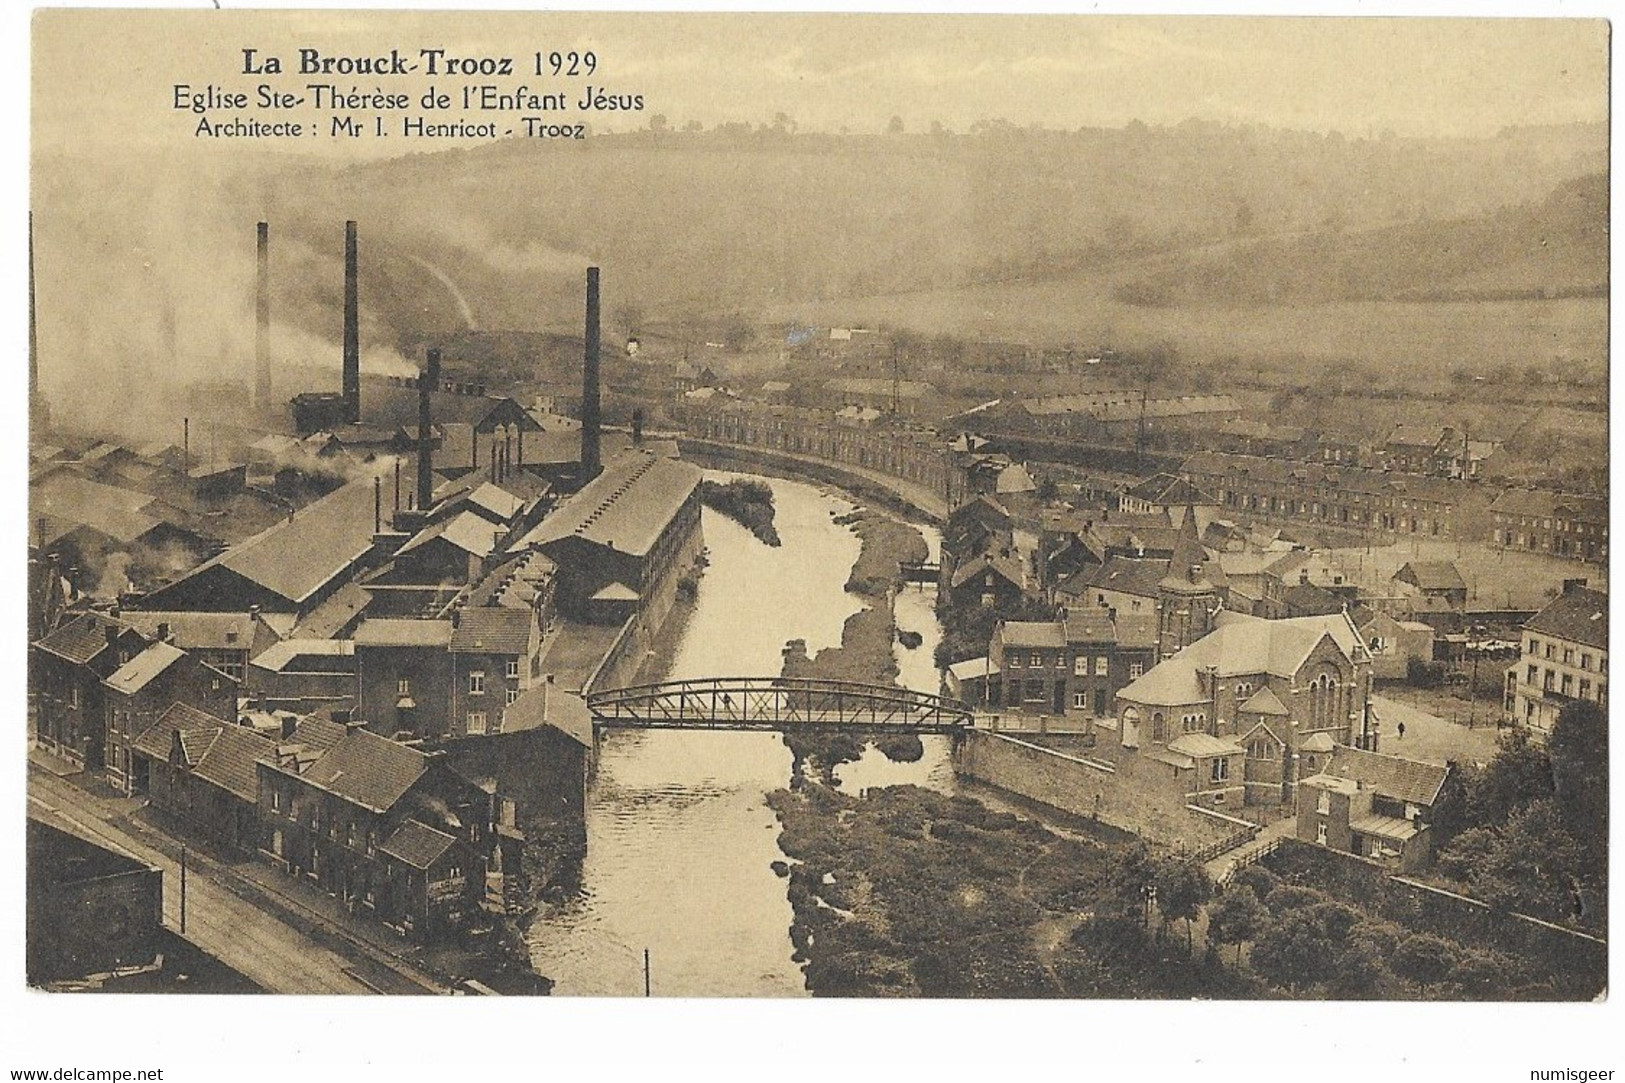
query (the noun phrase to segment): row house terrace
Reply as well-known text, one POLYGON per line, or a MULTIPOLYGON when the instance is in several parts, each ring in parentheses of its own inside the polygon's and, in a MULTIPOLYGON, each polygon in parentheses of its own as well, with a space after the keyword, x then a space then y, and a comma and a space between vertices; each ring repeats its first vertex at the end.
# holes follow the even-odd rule
POLYGON ((1543 553, 1606 564, 1608 556, 1608 500, 1529 489, 1513 489, 1502 493, 1489 508, 1493 523, 1492 543, 1498 548, 1543 553))
POLYGON ((1199 453, 1184 462, 1182 474, 1217 495, 1223 508, 1264 518, 1331 525, 1356 530, 1434 537, 1474 538, 1482 535, 1488 499, 1476 486, 1448 479, 1218 453, 1199 453))
MULTIPOLYGON (((989 711, 1028 714, 1074 720, 1110 718, 1118 691, 1138 678, 1155 663, 1157 645, 1154 620, 1124 616, 1115 618, 1104 610, 1086 609, 1067 612, 1060 620, 1045 622, 1002 621, 995 629, 984 670, 987 681, 984 705, 989 711)), ((976 672, 975 662, 965 664, 966 673, 976 672)))
POLYGON ((1564 707, 1575 701, 1595 703, 1600 709, 1607 706, 1608 622, 1608 594, 1585 587, 1584 580, 1567 580, 1560 595, 1532 617, 1524 626, 1520 658, 1506 673, 1505 711, 1514 723, 1529 727, 1536 735, 1548 735, 1564 707))
POLYGON ((148 779, 142 774, 147 761, 136 754, 135 742, 178 702, 221 720, 236 720, 240 683, 168 642, 160 641, 146 647, 104 679, 105 715, 102 760, 110 780, 129 793, 145 789, 148 779))
POLYGON ((35 706, 35 737, 44 748, 84 768, 98 768, 103 764, 107 713, 105 680, 147 647, 149 641, 115 614, 86 612, 69 617, 33 645, 29 678, 35 706))
POLYGON ((460 924, 482 900, 492 839, 493 794, 454 772, 442 758, 353 726, 314 716, 302 720, 289 736, 256 764, 260 848, 276 866, 418 938, 460 924))

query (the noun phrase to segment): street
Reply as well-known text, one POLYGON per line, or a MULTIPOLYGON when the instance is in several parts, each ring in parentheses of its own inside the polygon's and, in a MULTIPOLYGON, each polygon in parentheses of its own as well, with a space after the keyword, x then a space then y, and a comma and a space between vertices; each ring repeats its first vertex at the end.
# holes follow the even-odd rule
MULTIPOLYGON (((270 992, 296 994, 362 994, 376 991, 375 985, 352 976, 358 960, 345 957, 313 942, 311 938, 273 915, 240 898, 194 864, 188 869, 186 937, 270 992)), ((145 840, 110 823, 102 802, 66 781, 31 766, 28 781, 29 812, 70 832, 115 845, 164 871, 164 916, 167 927, 180 929, 180 864, 145 840)))

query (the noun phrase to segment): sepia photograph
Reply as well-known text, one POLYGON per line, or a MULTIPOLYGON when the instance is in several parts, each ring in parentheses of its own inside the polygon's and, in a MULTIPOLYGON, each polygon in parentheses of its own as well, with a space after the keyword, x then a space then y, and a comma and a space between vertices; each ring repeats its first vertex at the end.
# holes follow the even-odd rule
POLYGON ((28 32, 27 224, 26 514, 26 638, 12 659, 26 707, 26 912, 11 927, 27 958, 7 982, 55 1006, 92 993, 613 998, 815 998, 1032 1001, 1557 1002, 1572 1014, 1608 995, 1609 25, 1606 19, 887 13, 191 10, 37 9, 28 32))

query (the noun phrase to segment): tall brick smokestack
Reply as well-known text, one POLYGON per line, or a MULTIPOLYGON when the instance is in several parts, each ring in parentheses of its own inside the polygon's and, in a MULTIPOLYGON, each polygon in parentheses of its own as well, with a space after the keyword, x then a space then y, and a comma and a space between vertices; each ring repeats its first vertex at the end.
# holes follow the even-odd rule
POLYGON ((440 379, 440 350, 432 347, 426 351, 426 365, 420 377, 419 398, 417 483, 416 499, 418 510, 427 510, 432 500, 431 393, 438 388, 440 379))
POLYGON ((269 405, 271 399, 270 332, 270 291, 268 257, 268 222, 257 222, 256 325, 255 352, 255 405, 263 409, 269 405))
POLYGON ((343 380, 342 389, 348 420, 352 423, 360 422, 360 402, 357 264, 357 223, 350 219, 345 226, 343 358, 343 380))
POLYGON ((600 364, 600 287, 598 267, 589 267, 587 271, 586 288, 585 342, 581 418, 581 483, 585 484, 597 476, 601 469, 600 364))

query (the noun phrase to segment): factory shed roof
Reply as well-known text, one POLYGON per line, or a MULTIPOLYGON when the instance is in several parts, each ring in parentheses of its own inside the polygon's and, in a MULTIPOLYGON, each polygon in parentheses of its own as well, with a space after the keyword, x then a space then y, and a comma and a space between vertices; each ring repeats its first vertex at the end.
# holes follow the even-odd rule
POLYGON ((544 546, 573 536, 601 546, 640 556, 646 555, 699 486, 702 472, 687 462, 630 453, 612 462, 599 476, 556 509, 523 539, 522 546, 544 546))
POLYGON ((297 607, 347 569, 372 548, 373 488, 368 479, 358 479, 301 509, 258 534, 227 549, 178 581, 154 593, 150 600, 162 604, 164 596, 222 567, 297 607))

